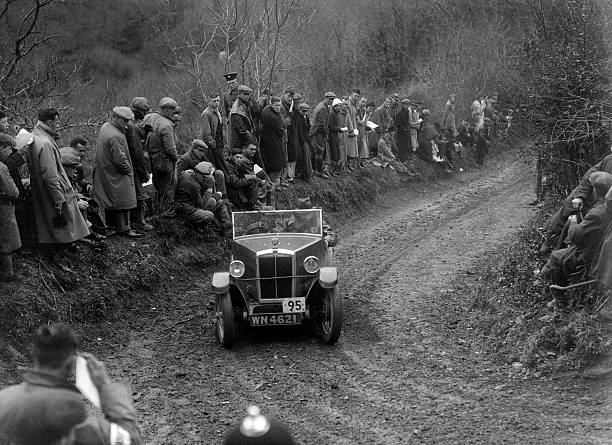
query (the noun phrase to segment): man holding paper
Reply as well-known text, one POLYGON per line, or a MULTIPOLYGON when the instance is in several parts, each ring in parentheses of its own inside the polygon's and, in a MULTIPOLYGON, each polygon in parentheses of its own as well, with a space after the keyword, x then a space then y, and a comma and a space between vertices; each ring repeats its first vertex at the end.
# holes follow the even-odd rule
POLYGON ((0 391, 0 443, 15 445, 46 445, 50 444, 73 445, 84 443, 106 445, 138 445, 142 443, 130 391, 124 386, 110 382, 103 364, 90 355, 77 353, 78 341, 75 334, 67 325, 59 324, 42 325, 35 333, 31 347, 31 356, 34 363, 34 369, 20 369, 24 380, 22 384, 10 386, 0 391), (105 418, 88 415, 83 395, 103 411, 105 418), (75 372, 76 367, 76 386, 69 381, 75 372))

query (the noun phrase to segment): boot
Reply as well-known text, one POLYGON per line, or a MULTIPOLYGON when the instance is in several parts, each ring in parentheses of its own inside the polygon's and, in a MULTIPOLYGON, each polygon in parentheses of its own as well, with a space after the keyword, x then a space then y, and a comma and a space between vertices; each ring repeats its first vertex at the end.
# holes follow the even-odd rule
POLYGON ((131 226, 135 228, 135 229, 148 231, 153 230, 153 226, 147 222, 144 216, 144 201, 140 200, 137 202, 137 206, 132 212, 133 217, 131 226))
POLYGON ((12 262, 12 254, 8 253, 9 254, 0 254, 0 281, 6 282, 15 280, 16 277, 14 273, 12 262))

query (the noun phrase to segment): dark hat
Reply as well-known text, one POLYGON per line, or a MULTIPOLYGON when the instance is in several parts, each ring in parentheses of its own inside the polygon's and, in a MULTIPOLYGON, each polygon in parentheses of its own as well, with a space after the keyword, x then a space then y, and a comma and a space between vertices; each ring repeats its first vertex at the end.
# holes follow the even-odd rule
POLYGON ((204 149, 208 149, 208 147, 206 143, 203 140, 199 139, 194 139, 192 142, 192 146, 204 149))
POLYGON ((312 209, 313 205, 310 197, 306 197, 304 198, 298 198, 297 208, 300 209, 312 209))
POLYGON ((327 98, 335 98, 337 97, 335 93, 331 92, 326 92, 324 96, 327 98))
POLYGON ((165 97, 160 100, 159 105, 160 108, 176 108, 178 105, 176 101, 172 98, 168 97, 165 97))
POLYGON ((243 153, 243 149, 239 147, 234 147, 229 150, 230 151, 230 155, 242 154, 243 153))
POLYGON ((237 76, 238 76, 238 72, 227 72, 229 73, 225 73, 223 76, 226 80, 228 82, 236 80, 237 76))
POLYGON ((133 109, 137 109, 146 112, 150 110, 150 106, 148 100, 144 97, 134 97, 131 102, 130 107, 133 109))
POLYGON ((278 422, 272 421, 261 415, 258 407, 254 406, 250 406, 247 410, 248 416, 238 425, 232 429, 223 442, 224 445, 295 445, 295 442, 286 428, 278 422))
POLYGON ((128 107, 123 106, 113 107, 113 114, 119 117, 130 120, 134 118, 134 114, 130 108, 128 107))
POLYGON ((238 92, 247 93, 251 93, 253 90, 249 87, 246 85, 240 85, 237 89, 238 92))

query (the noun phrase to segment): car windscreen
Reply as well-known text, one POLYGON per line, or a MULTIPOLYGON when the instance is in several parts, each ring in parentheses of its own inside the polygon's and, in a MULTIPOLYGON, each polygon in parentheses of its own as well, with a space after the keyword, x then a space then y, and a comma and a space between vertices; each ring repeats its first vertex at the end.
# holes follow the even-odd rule
POLYGON ((313 234, 322 236, 322 213, 320 209, 304 209, 302 210, 285 210, 263 211, 237 212, 232 212, 234 238, 267 233, 272 234, 281 234, 285 233, 298 234, 313 234))

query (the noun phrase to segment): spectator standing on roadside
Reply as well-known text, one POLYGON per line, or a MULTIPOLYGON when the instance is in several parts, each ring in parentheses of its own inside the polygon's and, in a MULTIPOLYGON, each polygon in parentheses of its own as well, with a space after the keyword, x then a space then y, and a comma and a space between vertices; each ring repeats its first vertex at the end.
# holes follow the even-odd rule
POLYGON ((443 118, 443 127, 444 133, 448 141, 454 142, 454 140, 458 135, 457 127, 456 123, 455 106, 456 94, 451 94, 448 101, 446 102, 445 107, 443 118))
POLYGON ((154 227, 145 220, 145 200, 143 184, 147 183, 150 178, 150 166, 145 156, 143 145, 146 136, 146 132, 143 126, 143 119, 150 109, 149 101, 144 97, 133 97, 130 107, 135 117, 128 122, 126 137, 133 169, 135 190, 137 204, 135 209, 130 214, 131 224, 135 229, 149 231, 154 227))
POLYGON ((240 85, 237 89, 237 98, 230 109, 229 140, 230 147, 246 148, 250 145, 256 145, 257 142, 254 135, 254 125, 249 105, 251 97, 252 89, 245 85, 240 85))
POLYGON ((329 173, 333 175, 331 169, 328 173, 329 156, 329 148, 328 143, 329 131, 328 127, 329 115, 329 108, 336 96, 333 92, 327 92, 324 96, 324 100, 316 106, 312 115, 309 133, 310 144, 313 152, 315 163, 314 169, 320 177, 327 177, 329 173))
POLYGON ((224 151, 227 147, 226 132, 227 132, 225 123, 219 111, 220 97, 212 93, 209 99, 207 107, 203 112, 201 116, 202 120, 202 139, 207 146, 209 151, 208 156, 216 169, 221 171, 227 176, 228 170, 225 159, 224 151))
POLYGON ((224 114, 225 119, 229 122, 230 111, 232 107, 238 96, 238 83, 237 79, 238 73, 236 72, 229 72, 223 75, 226 81, 227 86, 227 90, 222 94, 222 104, 223 106, 222 110, 224 114))
POLYGON ((330 157, 332 165, 332 169, 336 174, 340 174, 341 168, 341 157, 340 147, 342 134, 347 130, 344 126, 344 116, 341 111, 342 104, 342 100, 335 98, 332 103, 332 108, 329 114, 328 126, 329 136, 330 157))
POLYGON ((341 127, 346 129, 340 136, 340 158, 339 163, 341 172, 351 172, 353 171, 348 162, 348 146, 350 137, 355 137, 348 109, 349 109, 349 100, 348 96, 343 96, 341 107, 341 127))
MULTIPOLYGON (((280 112, 285 124, 285 161, 286 159, 285 171, 281 178, 282 182, 285 178, 288 183, 293 183, 295 178, 295 166, 300 154, 300 149, 298 129, 299 122, 298 121, 299 117, 296 103, 294 102, 295 92, 294 87, 287 87, 281 99, 281 107, 280 112)), ((262 138, 264 133, 262 129, 262 138)))
POLYGON ((275 96, 271 98, 271 104, 264 108, 261 114, 261 154, 266 171, 275 188, 280 185, 281 175, 282 171, 286 164, 285 159, 285 154, 283 148, 283 140, 285 133, 285 126, 286 122, 281 111, 282 107, 281 99, 275 96))
POLYGON ((38 242, 50 258, 61 261, 67 254, 72 254, 75 250, 72 243, 83 238, 89 234, 87 224, 78 207, 76 193, 71 184, 61 163, 61 156, 58 145, 59 137, 57 130, 57 125, 59 121, 59 112, 53 108, 44 108, 38 112, 38 121, 32 133, 34 139, 26 153, 30 175, 30 182, 32 190, 34 212, 36 223, 38 242))
POLYGON ((410 117, 411 119, 410 100, 404 98, 401 102, 402 107, 398 112, 396 116, 396 137, 398 148, 400 161, 406 161, 410 160, 412 156, 411 125, 410 117))
POLYGON ((6 164, 12 179, 19 192, 20 195, 25 195, 25 188, 22 181, 20 170, 21 166, 25 164, 24 152, 29 144, 25 144, 21 147, 17 147, 16 140, 11 134, 10 126, 8 121, 8 117, 6 113, 0 110, 0 160, 6 164))
POLYGON ((7 387, 0 392, 0 443, 11 445, 47 445, 51 444, 74 445, 140 445, 141 438, 130 390, 122 385, 110 382, 104 365, 89 354, 79 354, 86 359, 86 365, 92 381, 99 394, 104 417, 89 415, 81 393, 71 381, 77 360, 78 338, 68 326, 59 323, 41 326, 34 335, 30 351, 34 365, 33 369, 19 368, 24 383, 7 387))
POLYGON ((349 131, 347 135, 347 148, 348 168, 354 170, 361 168, 361 163, 359 157, 359 131, 357 123, 357 110, 359 106, 361 96, 361 92, 358 88, 354 88, 349 97, 347 113, 349 122, 349 131))
POLYGON ((483 128, 484 124, 484 110, 486 106, 484 100, 484 96, 479 95, 474 101, 471 106, 471 112, 474 128, 475 126, 475 133, 477 133, 483 128))
POLYGON ((141 234, 132 230, 130 222, 130 211, 135 208, 137 204, 134 180, 134 172, 125 133, 128 129, 128 123, 135 115, 129 107, 115 107, 110 122, 105 123, 100 130, 96 144, 96 151, 93 169, 93 180, 94 194, 96 201, 104 210, 106 223, 110 230, 109 236, 115 233, 132 238, 141 236, 141 234))
POLYGON ((361 97, 356 112, 356 121, 359 134, 357 140, 359 160, 359 166, 363 168, 369 157, 368 134, 371 130, 367 125, 369 119, 370 113, 367 106, 367 100, 365 97, 361 97))
POLYGON ((14 201, 19 197, 19 192, 10 174, 7 165, 2 161, 0 164, 0 281, 11 281, 15 279, 15 275, 13 269, 12 252, 21 247, 21 239, 15 215, 15 210, 14 201))
POLYGON ((415 101, 411 101, 409 108, 410 122, 410 132, 412 151, 414 153, 416 153, 419 147, 418 134, 421 127, 421 121, 419 110, 419 103, 415 101))
POLYGON ((178 158, 175 130, 175 125, 172 119, 173 114, 178 105, 176 101, 169 97, 163 97, 159 103, 159 111, 146 114, 143 120, 143 126, 149 125, 152 130, 148 132, 145 144, 145 149, 149 155, 152 175, 152 179, 156 192, 156 204, 158 208, 167 204, 171 198, 172 190, 172 184, 175 174, 175 165, 178 158))
POLYGON ((310 106, 306 103, 300 103, 298 107, 297 118, 297 123, 299 140, 301 152, 300 155, 300 159, 296 164, 296 174, 306 181, 310 181, 314 175, 313 166, 313 154, 312 154, 309 142, 310 120, 310 106))

